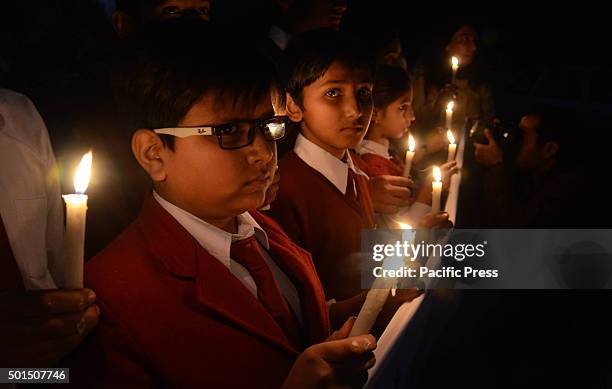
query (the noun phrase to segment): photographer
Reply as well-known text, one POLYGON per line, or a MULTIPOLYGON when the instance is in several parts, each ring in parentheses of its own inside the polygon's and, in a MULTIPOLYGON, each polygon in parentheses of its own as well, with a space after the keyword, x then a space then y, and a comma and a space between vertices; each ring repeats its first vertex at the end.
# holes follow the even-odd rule
POLYGON ((486 167, 483 184, 484 198, 484 214, 489 215, 488 225, 497 228, 557 228, 571 225, 575 227, 588 225, 585 211, 580 207, 574 206, 579 199, 584 197, 583 188, 584 174, 578 174, 578 164, 570 159, 576 152, 569 153, 569 132, 576 129, 574 117, 567 112, 552 107, 540 106, 533 109, 521 119, 519 126, 522 138, 517 156, 514 160, 504 157, 504 151, 490 130, 485 129, 484 135, 489 144, 474 143, 474 154, 476 161, 486 167))

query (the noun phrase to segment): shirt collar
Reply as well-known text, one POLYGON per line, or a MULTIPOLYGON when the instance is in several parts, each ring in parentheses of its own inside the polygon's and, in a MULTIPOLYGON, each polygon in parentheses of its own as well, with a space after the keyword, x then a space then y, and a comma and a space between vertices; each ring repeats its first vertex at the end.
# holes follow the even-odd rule
POLYGON ((291 35, 276 25, 272 25, 269 32, 269 37, 280 49, 282 52, 286 49, 291 38, 291 35))
POLYGON ((383 140, 384 144, 379 143, 374 141, 365 139, 356 150, 359 155, 368 154, 374 154, 388 159, 392 159, 389 153, 389 143, 387 139, 383 140))
POLYGON ((299 134, 294 148, 296 155, 312 168, 320 173, 338 189, 342 194, 346 193, 347 182, 348 178, 348 169, 350 168, 355 174, 359 174, 367 177, 367 175, 356 166, 353 162, 349 152, 346 153, 346 163, 340 160, 322 148, 310 141, 301 134, 299 134))
POLYGON ((232 242, 248 238, 254 234, 259 243, 269 251, 269 244, 267 234, 259 225, 248 212, 242 214, 237 216, 238 234, 232 234, 222 230, 206 222, 201 219, 169 202, 153 191, 153 197, 171 216, 175 218, 180 225, 208 252, 222 263, 229 269, 230 267, 230 252, 232 242))

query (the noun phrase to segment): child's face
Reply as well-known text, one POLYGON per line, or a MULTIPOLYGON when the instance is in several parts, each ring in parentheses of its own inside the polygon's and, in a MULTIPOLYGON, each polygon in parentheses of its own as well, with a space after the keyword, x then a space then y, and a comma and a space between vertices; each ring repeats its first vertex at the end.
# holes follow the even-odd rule
POLYGON ((293 121, 301 121, 302 132, 305 137, 338 158, 342 158, 347 149, 357 147, 363 139, 371 119, 373 109, 372 96, 373 84, 367 69, 349 69, 345 66, 334 61, 324 75, 303 90, 303 110, 299 109, 299 115, 289 115, 293 121))
POLYGON ((404 135, 411 125, 415 118, 412 106, 412 91, 409 92, 397 99, 381 112, 377 112, 376 119, 376 127, 385 138, 390 139, 399 139, 404 135))
MULTIPOLYGON (((166 179, 156 186, 164 191, 167 198, 176 205, 205 220, 221 219, 235 216, 249 210, 257 209, 263 204, 267 188, 271 185, 277 165, 276 144, 271 141, 266 141, 262 133, 258 130, 251 145, 235 150, 221 150, 216 136, 192 136, 184 138, 175 138, 175 151, 164 148, 163 157, 166 179)), ((205 94, 202 99, 192 106, 179 126, 215 125, 245 120, 254 120, 271 117, 274 113, 270 99, 263 99, 250 114, 238 104, 234 105, 228 103, 218 107, 214 105, 214 96, 205 94)))

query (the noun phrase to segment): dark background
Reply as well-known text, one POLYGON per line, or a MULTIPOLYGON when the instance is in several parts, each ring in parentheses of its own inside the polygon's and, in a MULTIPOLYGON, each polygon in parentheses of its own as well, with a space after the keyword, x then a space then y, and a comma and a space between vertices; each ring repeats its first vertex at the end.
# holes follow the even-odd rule
MULTIPOLYGON (((342 28, 367 31, 394 24, 400 31, 405 55, 412 64, 428 46, 431 33, 445 24, 448 15, 464 15, 477 23, 481 33, 481 47, 492 70, 497 114, 504 120, 513 121, 533 103, 544 102, 574 110, 582 116, 576 134, 584 144, 578 152, 602 170, 601 190, 607 189, 610 124, 612 117, 612 68, 609 58, 611 34, 608 12, 601 3, 583 2, 541 4, 537 2, 491 2, 471 6, 458 2, 351 1, 342 28)), ((449 291, 434 294, 444 308, 437 321, 428 322, 429 342, 421 349, 411 377, 412 387, 425 388, 571 387, 580 388, 612 388, 612 322, 610 318, 612 295, 609 291, 449 291)), ((1 4, 0 12, 0 85, 26 94, 34 101, 48 124, 52 141, 60 138, 63 115, 55 115, 59 108, 69 111, 76 96, 67 86, 90 73, 92 65, 104 58, 106 49, 113 41, 112 31, 105 8, 94 0, 29 0, 1 4)), ((232 30, 265 35, 270 22, 265 1, 214 0, 212 17, 232 30)), ((608 221, 608 203, 597 204, 602 219, 608 221)), ((583 198, 568 206, 580 207, 591 200, 583 198)))

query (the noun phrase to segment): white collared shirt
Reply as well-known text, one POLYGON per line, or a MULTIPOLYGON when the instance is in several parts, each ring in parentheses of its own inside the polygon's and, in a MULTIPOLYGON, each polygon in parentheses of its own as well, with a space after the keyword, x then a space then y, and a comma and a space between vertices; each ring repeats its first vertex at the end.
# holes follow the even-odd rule
POLYGON ((391 160, 391 156, 389 153, 389 140, 383 140, 384 144, 373 141, 365 138, 356 150, 359 155, 368 154, 374 154, 391 160))
POLYGON ((291 38, 291 35, 276 25, 272 25, 269 32, 269 38, 278 46, 281 51, 284 51, 287 47, 291 38))
POLYGON ((175 218, 180 225, 192 235, 205 250, 227 267, 230 271, 257 298, 257 285, 245 267, 230 258, 231 244, 236 241, 244 239, 254 235, 260 246, 264 259, 270 268, 282 294, 300 322, 302 321, 301 301, 297 290, 286 274, 276 264, 268 254, 269 244, 267 234, 258 224, 248 212, 237 216, 237 224, 238 230, 237 234, 231 234, 210 224, 188 212, 167 201, 154 191, 153 196, 163 208, 175 218))
POLYGON ((45 124, 31 101, 23 95, 0 88, 0 165, 2 169, 0 176, 0 211, 14 256, 26 289, 53 289, 62 285, 66 267, 63 252, 64 214, 55 159, 45 124))
MULTIPOLYGON (((368 178, 367 174, 354 165, 349 152, 346 153, 346 162, 342 161, 306 138, 301 134, 299 134, 294 149, 295 154, 312 168, 320 173, 340 191, 343 195, 346 194, 348 177, 348 169, 350 169, 356 174, 362 175, 368 178)), ((352 188, 356 193, 356 187, 352 188)))

